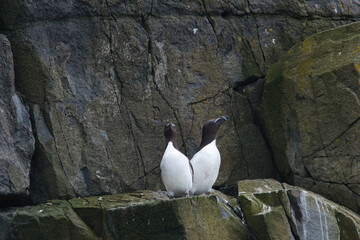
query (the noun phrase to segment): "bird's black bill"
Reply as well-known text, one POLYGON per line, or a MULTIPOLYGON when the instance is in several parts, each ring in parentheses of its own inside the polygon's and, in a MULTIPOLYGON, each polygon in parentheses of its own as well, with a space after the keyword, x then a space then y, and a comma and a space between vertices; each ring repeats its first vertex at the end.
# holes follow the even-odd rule
POLYGON ((215 123, 220 124, 228 120, 229 119, 228 116, 224 115, 225 116, 222 116, 214 121, 217 122, 215 123))

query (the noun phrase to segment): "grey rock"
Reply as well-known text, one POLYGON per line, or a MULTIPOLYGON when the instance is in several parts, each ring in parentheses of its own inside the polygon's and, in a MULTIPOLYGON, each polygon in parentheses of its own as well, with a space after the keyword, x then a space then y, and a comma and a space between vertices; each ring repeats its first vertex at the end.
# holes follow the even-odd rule
MULTIPOLYGON (((319 18, 312 18, 313 7, 308 7, 299 14, 295 14, 296 9, 282 1, 277 3, 273 1, 200 1, 196 0, 180 1, 121 1, 117 0, 97 1, 35 1, 14 0, 0 2, 0 29, 5 31, 12 43, 15 62, 16 88, 29 103, 36 133, 36 150, 33 160, 30 188, 34 201, 63 197, 98 195, 132 191, 136 189, 162 189, 159 166, 164 147, 163 126, 169 119, 178 126, 180 149, 191 158, 200 142, 202 125, 208 120, 224 114, 231 115, 231 121, 220 130, 217 143, 222 155, 222 166, 216 187, 233 185, 240 179, 277 176, 277 172, 257 119, 257 108, 261 94, 261 80, 265 75, 268 67, 293 45, 311 34, 356 20, 357 12, 341 13, 344 18, 326 17, 327 5, 320 5, 319 18), (250 102, 235 91, 247 88, 249 83, 254 83, 255 88, 248 96, 250 102)), ((311 5, 296 2, 296 6, 311 5)), ((344 8, 350 8, 349 4, 343 3, 344 8)))
POLYGON ((0 239, 109 239, 142 239, 146 238, 159 239, 298 239, 359 239, 360 219, 358 215, 348 209, 307 190, 281 183, 271 179, 259 179, 257 180, 246 180, 238 182, 238 196, 231 198, 217 191, 209 196, 204 195, 173 199, 169 199, 165 192, 158 192, 142 190, 130 193, 65 200, 54 200, 34 206, 23 207, 6 209, 0 212, 0 239))
POLYGON ((359 17, 359 11, 360 7, 359 3, 351 1, 326 1, 326 2, 318 0, 304 2, 299 0, 295 1, 280 1, 272 0, 266 1, 254 0, 250 0, 249 5, 250 11, 254 13, 261 13, 272 14, 283 11, 288 12, 292 15, 295 15, 301 17, 335 17, 348 16, 359 17))
POLYGON ((208 0, 204 0, 204 3, 207 13, 211 15, 243 15, 247 13, 250 13, 249 5, 249 1, 247 0, 231 1, 208 0))
POLYGON ((36 23, 8 34, 14 43, 14 54, 18 73, 16 81, 18 88, 30 103, 36 131, 37 149, 34 159, 31 190, 34 202, 61 197, 84 196, 115 193, 147 188, 158 189, 162 187, 159 175, 159 165, 164 147, 163 126, 168 119, 174 121, 179 130, 180 149, 191 157, 200 141, 202 124, 209 119, 233 112, 234 118, 219 136, 218 144, 223 156, 223 165, 217 185, 233 184, 240 178, 263 176, 245 162, 255 158, 261 166, 267 166, 264 176, 274 177, 275 169, 262 136, 255 123, 247 99, 239 97, 229 88, 229 84, 235 85, 237 72, 236 65, 239 55, 229 54, 236 58, 233 63, 232 57, 221 58, 217 53, 218 43, 212 26, 206 17, 178 16, 167 16, 160 19, 153 16, 138 22, 131 17, 101 20, 96 18, 67 21, 67 25, 60 22, 36 23), (236 118, 242 118, 250 126, 243 130, 235 131, 236 118), (256 146, 260 151, 254 155, 251 150, 254 143, 245 139, 255 131, 256 146), (249 116, 237 116, 243 108, 249 116), (240 141, 247 141, 241 154, 240 141))
POLYGON ((256 15, 265 14, 269 15, 272 14, 280 14, 284 13, 297 18, 312 18, 329 17, 334 18, 353 17, 358 18, 360 6, 358 2, 354 1, 320 1, 322 0, 305 1, 297 0, 293 1, 271 0, 260 1, 262 0, 234 1, 205 0, 204 2, 208 12, 212 14, 227 14, 242 15, 248 13, 256 15))
POLYGON ((25 239, 32 240, 45 238, 46 239, 93 239, 97 239, 92 230, 82 221, 68 202, 63 200, 56 200, 41 205, 7 209, 0 212, 0 224, 1 228, 0 239, 2 240, 25 239))
POLYGON ((206 12, 205 11, 202 0, 187 0, 183 1, 179 0, 172 0, 168 1, 164 0, 155 0, 153 1, 152 2, 152 9, 151 14, 156 16, 173 15, 191 15, 193 16, 202 15, 206 12))
POLYGON ((241 86, 243 85, 238 86, 236 89, 239 93, 247 97, 251 105, 251 108, 253 111, 256 119, 260 119, 259 116, 259 112, 261 107, 262 97, 264 89, 265 82, 265 78, 261 78, 256 80, 253 82, 249 82, 248 84, 241 86))
POLYGON ((185 198, 169 199, 164 192, 139 191, 126 194, 85 198, 75 198, 68 201, 62 200, 52 200, 40 205, 18 208, 6 209, 0 213, 0 225, 3 229, 0 233, 0 239, 93 239, 142 239, 146 238, 159 239, 253 239, 247 228, 240 220, 234 211, 226 203, 229 199, 220 193, 216 195, 185 198))
POLYGON ((359 94, 358 84, 360 28, 358 22, 348 25, 314 35, 290 49, 279 62, 272 66, 268 72, 262 105, 266 133, 269 139, 279 169, 288 182, 301 186, 305 186, 314 191, 318 190, 327 197, 350 208, 359 213, 358 196, 355 190, 359 182, 358 145, 357 137, 359 130, 359 94), (322 186, 328 186, 329 190, 321 189, 316 186, 320 181, 322 186), (308 183, 311 178, 314 183, 308 183), (348 196, 341 199, 341 196, 348 196))
POLYGON ((10 199, 13 205, 19 200, 23 200, 27 198, 30 182, 29 177, 30 163, 34 150, 34 137, 32 131, 29 115, 19 96, 15 91, 14 80, 14 73, 13 58, 10 43, 4 35, 0 35, 0 121, 0 133, 1 131, 0 142, 0 205, 7 204, 10 199))
POLYGON ((321 196, 301 188, 292 186, 269 179, 260 179, 258 180, 247 180, 238 182, 238 198, 246 219, 250 231, 258 239, 355 239, 359 238, 360 219, 357 214, 321 196))

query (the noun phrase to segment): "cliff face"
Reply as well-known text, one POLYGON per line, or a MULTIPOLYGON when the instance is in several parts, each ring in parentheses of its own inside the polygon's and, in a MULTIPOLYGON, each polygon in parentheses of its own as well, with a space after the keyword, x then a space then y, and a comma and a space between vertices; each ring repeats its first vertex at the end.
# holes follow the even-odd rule
POLYGON ((359 190, 360 162, 359 154, 360 108, 359 96, 360 50, 360 23, 354 23, 346 26, 323 32, 315 35, 296 45, 287 52, 278 63, 272 66, 267 73, 267 78, 263 100, 264 118, 266 134, 269 138, 277 165, 288 181, 294 184, 317 192, 346 206, 359 213, 359 190))
POLYGON ((67 199, 50 201, 32 207, 2 208, 0 215, 0 239, 95 239, 101 237, 105 239, 142 239, 146 236, 162 239, 349 239, 359 239, 360 223, 358 215, 307 190, 316 192, 359 213, 359 121, 360 23, 360 5, 355 1, 211 1, 159 1, 155 0, 133 1, 103 0, 52 1, 0 0, 0 207, 42 202, 52 199, 67 199), (169 120, 177 125, 179 149, 191 158, 201 141, 201 129, 204 122, 224 114, 231 116, 218 133, 217 144, 222 156, 222 163, 216 187, 227 190, 231 186, 239 189, 232 199, 220 194, 170 200, 162 193, 159 166, 164 147, 163 126, 169 120), (308 190, 270 180, 239 180, 257 178, 276 178, 308 190), (137 190, 142 192, 115 195, 137 190), (88 197, 105 194, 113 196, 88 197))
MULTIPOLYGON (((200 143, 202 126, 205 121, 223 114, 231 115, 231 119, 219 134, 218 145, 222 152, 222 167, 217 186, 234 184, 238 179, 266 177, 276 177, 276 171, 268 148, 255 120, 249 101, 233 89, 264 75, 264 60, 260 51, 254 54, 242 31, 243 27, 256 22, 254 18, 244 19, 233 14, 234 20, 223 18, 218 10, 212 10, 202 2, 136 2, 110 1, 101 3, 81 1, 67 2, 27 2, 11 1, 17 11, 3 12, 2 27, 11 42, 15 61, 16 87, 29 107, 36 141, 36 148, 32 160, 30 177, 31 181, 30 191, 34 201, 73 196, 84 196, 123 192, 147 188, 160 189, 159 165, 164 147, 163 126, 168 119, 177 125, 181 150, 191 157, 200 143)), ((257 38, 257 32, 252 29, 251 38, 257 38)))
MULTIPOLYGON (((276 178, 280 175, 287 181, 309 187, 312 180, 330 187, 332 182, 351 192, 351 205, 331 194, 326 195, 358 212, 357 175, 346 181, 341 176, 334 180, 335 173, 330 176, 320 176, 319 167, 312 164, 313 154, 310 150, 296 159, 296 165, 308 165, 299 170, 289 167, 287 161, 294 160, 276 145, 279 139, 268 131, 284 121, 267 124, 273 118, 269 113, 264 119, 266 136, 260 127, 260 108, 265 79, 269 82, 268 69, 295 44, 316 33, 359 20, 360 5, 353 1, 241 1, 231 2, 205 0, 201 1, 84 1, 48 1, 0 0, 1 59, 1 103, 6 114, 2 115, 0 151, 4 152, 0 172, 0 196, 4 204, 11 205, 15 196, 20 196, 18 204, 26 204, 24 199, 30 198, 33 203, 51 199, 121 193, 142 189, 160 190, 161 186, 159 166, 164 147, 163 126, 169 119, 177 125, 179 147, 191 158, 201 140, 201 128, 204 122, 223 114, 229 115, 230 119, 219 132, 217 144, 222 156, 222 165, 216 187, 234 186, 239 179, 276 178), (295 177, 305 178, 311 181, 299 180, 295 177)), ((319 145, 310 144, 316 151, 331 144, 331 139, 350 128, 356 128, 357 116, 348 108, 349 113, 336 119, 321 132, 332 132, 334 126, 342 126, 319 145)), ((350 62, 335 74, 337 65, 328 66, 330 77, 344 87, 343 105, 356 107, 356 88, 353 81, 349 84, 337 79, 353 69, 350 62)), ((346 149, 340 154, 353 163, 349 168, 356 169, 356 146, 348 157, 346 149)), ((280 139, 286 138, 286 128, 293 129, 297 121, 292 120, 281 126, 280 139)), ((335 164, 340 156, 334 153, 326 166, 336 169, 345 166, 335 164)), ((322 42, 325 51, 345 54, 332 43, 327 47, 322 42)), ((328 107, 338 108, 327 100, 319 106, 326 112, 328 107)), ((284 106, 275 104, 270 111, 282 111, 286 119, 289 113, 280 109, 284 106)), ((325 195, 327 190, 320 184, 310 188, 325 195)), ((271 103, 275 99, 264 96, 263 104, 271 103)), ((286 141, 295 142, 297 135, 290 134, 286 141)), ((298 70, 304 75, 308 75, 306 68, 298 70)), ((348 36, 339 30, 339 38, 348 36)), ((307 122, 313 126, 317 124, 315 120, 307 122)), ((333 38, 330 33, 324 40, 333 38)))
POLYGON ((28 189, 30 184, 29 173, 31 162, 31 158, 35 148, 34 144, 35 142, 29 117, 29 113, 21 101, 19 95, 15 92, 14 79, 13 57, 12 53, 10 43, 4 35, 0 35, 0 122, 1 120, 0 129, 0 205, 9 200, 10 195, 13 201, 16 200, 21 202, 25 200, 28 193, 28 189))

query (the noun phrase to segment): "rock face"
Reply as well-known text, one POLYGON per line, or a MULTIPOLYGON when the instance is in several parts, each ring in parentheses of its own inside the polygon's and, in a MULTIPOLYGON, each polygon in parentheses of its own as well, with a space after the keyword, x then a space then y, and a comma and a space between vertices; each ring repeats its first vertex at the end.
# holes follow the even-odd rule
POLYGON ((281 60, 268 70, 263 101, 263 116, 266 133, 269 138, 276 162, 279 169, 287 181, 296 185, 301 186, 321 194, 360 213, 360 185, 360 162, 359 153, 360 145, 358 137, 360 129, 359 75, 360 71, 360 23, 356 23, 320 33, 309 38, 290 49, 281 60))
MULTIPOLYGON (((218 145, 222 154, 222 167, 217 186, 235 184, 238 179, 265 177, 273 177, 277 174, 267 146, 257 125, 248 101, 231 88, 251 76, 262 76, 261 72, 256 65, 243 74, 239 47, 246 49, 237 38, 237 28, 222 18, 215 20, 202 15, 206 12, 202 2, 189 2, 190 5, 173 2, 168 3, 147 1, 125 4, 121 1, 105 1, 101 3, 78 1, 49 2, 42 4, 24 1, 11 1, 14 6, 13 13, 2 12, 2 29, 6 29, 13 46, 16 75, 16 87, 24 96, 30 108, 36 140, 36 150, 32 161, 31 182, 31 194, 34 202, 49 199, 127 192, 137 189, 157 189, 161 187, 159 165, 164 148, 163 126, 169 119, 178 126, 180 149, 190 157, 194 154, 201 139, 201 129, 204 122, 223 114, 231 115, 231 119, 219 134, 218 145), (219 31, 227 26, 230 35, 219 31), (257 166, 262 166, 263 172, 257 170, 257 166)), ((252 57, 248 67, 254 62, 252 57)))
POLYGON ((360 228, 360 220, 359 216, 349 210, 330 201, 318 195, 301 188, 279 183, 273 180, 266 179, 264 180, 246 180, 238 183, 239 192, 238 199, 243 210, 250 232, 258 239, 333 239, 358 239, 360 236, 359 232, 360 228))
POLYGON ((52 201, 38 206, 14 209, 0 213, 0 226, 2 230, 0 239, 28 239, 29 235, 33 239, 164 239, 253 239, 248 231, 235 214, 215 195, 209 197, 205 196, 170 200, 164 193, 143 191, 133 193, 82 199, 78 198, 73 199, 68 202, 59 200, 52 201))
POLYGON ((201 129, 204 122, 223 114, 229 115, 231 119, 220 130, 217 143, 222 155, 222 164, 216 187, 222 187, 235 184, 239 179, 277 177, 278 173, 272 160, 272 154, 258 125, 257 115, 265 76, 268 67, 293 45, 314 33, 358 20, 359 4, 346 1, 325 3, 319 0, 310 2, 298 1, 240 1, 232 2, 208 0, 166 1, 154 1, 150 0, 132 1, 109 0, 103 1, 52 1, 0 0, 0 31, 5 33, 11 42, 15 61, 16 88, 23 96, 30 110, 36 142, 36 149, 31 162, 30 189, 32 200, 36 202, 48 199, 129 192, 138 189, 161 189, 159 166, 164 147, 163 126, 169 119, 178 126, 180 149, 190 157, 195 153, 201 139, 201 129))
POLYGON ((0 213, 0 239, 170 239, 287 239, 358 239, 360 230, 360 219, 358 215, 318 195, 297 187, 293 187, 270 179, 264 180, 246 180, 238 183, 239 192, 237 198, 230 199, 226 196, 216 191, 214 195, 208 196, 204 195, 192 197, 173 199, 168 199, 164 192, 140 191, 131 193, 108 196, 83 198, 75 198, 68 201, 62 200, 54 200, 37 206, 8 209, 0 213))
POLYGON ((34 150, 34 137, 32 131, 29 115, 20 98, 15 91, 14 80, 14 73, 13 58, 10 43, 6 37, 0 34, 0 123, 0 200, 0 206, 11 200, 12 204, 25 199, 28 194, 28 190, 30 183, 29 173, 30 171, 30 163, 34 150))
POLYGON ((0 212, 0 226, 1 230, 0 235, 0 240, 21 239, 27 240, 48 239, 70 239, 93 240, 97 239, 95 234, 92 231, 77 215, 68 202, 61 200, 55 200, 46 204, 30 207, 24 207, 0 212))

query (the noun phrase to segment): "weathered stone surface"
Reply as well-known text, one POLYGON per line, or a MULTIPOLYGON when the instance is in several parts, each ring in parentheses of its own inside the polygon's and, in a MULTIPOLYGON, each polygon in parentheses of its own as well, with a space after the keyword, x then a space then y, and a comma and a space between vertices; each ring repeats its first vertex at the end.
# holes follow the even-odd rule
POLYGON ((190 157, 194 154, 200 141, 201 127, 208 119, 224 114, 231 115, 231 120, 221 129, 217 143, 222 155, 222 166, 216 186, 220 187, 232 185, 241 179, 252 178, 276 177, 277 173, 271 158, 271 154, 255 119, 261 93, 262 82, 268 67, 293 45, 311 34, 356 20, 358 16, 356 3, 338 3, 324 4, 320 1, 305 2, 295 1, 293 6, 304 7, 301 11, 284 1, 201 1, 197 0, 171 1, 156 0, 126 1, 113 0, 101 1, 51 1, 0 0, 0 29, 5 31, 12 43, 15 58, 16 86, 29 104, 36 134, 36 151, 33 159, 30 189, 33 201, 124 192, 140 189, 161 189, 159 167, 163 146, 163 124, 169 119, 177 125, 179 134, 178 138, 180 149, 190 157), (245 99, 232 89, 247 90, 250 84, 256 86, 245 99), (338 7, 339 13, 332 11, 334 6, 338 7))
POLYGON ((263 100, 263 116, 266 133, 269 139, 279 169, 283 175, 289 182, 321 193, 359 213, 358 197, 359 199, 358 188, 360 172, 359 151, 359 143, 358 139, 360 111, 359 98, 360 93, 358 84, 360 55, 360 23, 355 23, 314 35, 289 50, 285 56, 268 71, 263 100), (315 185, 319 183, 327 188, 321 189, 315 185))
MULTIPOLYGON (((212 26, 206 17, 169 15, 161 18, 151 17, 140 21, 130 17, 104 19, 92 18, 71 19, 65 24, 59 21, 36 23, 8 33, 14 44, 15 68, 18 73, 16 80, 17 89, 23 94, 29 103, 36 133, 37 147, 33 160, 31 192, 35 202, 54 198, 118 193, 147 188, 158 190, 161 186, 159 165, 164 147, 163 142, 163 125, 169 119, 178 126, 180 147, 189 157, 193 155, 201 139, 201 130, 203 123, 224 113, 233 117, 219 134, 218 145, 222 155, 222 166, 217 185, 233 184, 240 179, 262 177, 275 177, 276 173, 263 137, 256 125, 248 101, 228 86, 236 85, 238 73, 236 67, 239 52, 223 56, 218 53, 219 46, 212 26), (264 172, 257 170, 258 166, 262 166, 264 172), (254 153, 253 148, 259 149, 254 153)), ((256 67, 249 75, 261 75, 256 67)))
POLYGON ((350 1, 323 1, 319 0, 311 1, 305 1, 297 0, 289 2, 290 1, 283 1, 269 0, 267 1, 253 0, 249 2, 249 7, 251 12, 256 13, 269 13, 273 14, 277 12, 285 11, 292 15, 303 17, 331 17, 335 18, 337 17, 348 16, 359 17, 360 6, 358 2, 350 1))
MULTIPOLYGON (((237 163, 237 165, 222 163, 221 168, 230 167, 230 169, 224 172, 230 172, 229 179, 227 182, 234 182, 238 180, 260 178, 265 175, 268 176, 272 175, 275 177, 276 170, 270 157, 270 153, 268 149, 265 141, 258 127, 255 123, 255 120, 248 100, 247 98, 235 92, 231 98, 232 111, 234 120, 235 121, 234 126, 239 143, 239 148, 235 149, 232 146, 231 142, 227 142, 225 138, 217 145, 223 149, 222 156, 231 158, 232 154, 226 155, 236 150, 239 157, 240 156, 246 161, 237 163), (238 169, 233 172, 231 169, 238 169)), ((224 124, 224 132, 228 129, 224 124)), ((222 176, 218 177, 219 182, 222 176)), ((237 141, 235 137, 232 141, 237 141)))
POLYGON ((283 189, 280 183, 273 180, 245 180, 238 183, 238 188, 239 194, 238 198, 247 223, 252 232, 257 239, 295 239, 291 231, 290 223, 288 221, 286 213, 279 195, 283 194, 283 189))
POLYGON ((345 16, 348 17, 359 17, 360 6, 358 2, 354 1, 324 1, 318 0, 310 1, 292 0, 294 1, 274 0, 267 0, 263 1, 259 0, 251 0, 229 1, 209 0, 205 0, 205 6, 209 13, 226 14, 233 14, 238 15, 246 13, 259 14, 280 14, 285 12, 291 16, 295 16, 298 18, 304 17, 317 18, 322 17, 341 18, 345 16))
POLYGON ((296 235, 301 239, 355 239, 359 238, 360 234, 359 235, 360 221, 359 216, 345 208, 316 194, 306 191, 302 188, 290 186, 284 183, 284 187, 290 203, 290 208, 293 230, 294 234, 296 235))
POLYGON ((169 200, 165 193, 159 192, 142 191, 128 194, 123 194, 111 196, 105 196, 98 198, 74 199, 69 201, 79 215, 91 228, 95 230, 98 236, 104 239, 144 239, 144 238, 157 239, 251 239, 251 235, 233 212, 215 195, 175 199, 169 200))
POLYGON ((358 239, 360 235, 360 217, 349 210, 314 193, 269 179, 247 180, 238 182, 238 198, 231 198, 216 191, 211 196, 203 195, 183 198, 169 199, 165 192, 143 191, 122 194, 65 200, 53 200, 36 206, 6 209, 0 213, 0 239, 128 239, 288 239, 358 239))
POLYGON ((268 179, 261 180, 246 180, 238 183, 239 193, 238 199, 243 210, 249 229, 257 239, 358 239, 360 236, 359 232, 360 228, 360 220, 359 216, 347 209, 318 195, 301 188, 292 186, 268 179))
POLYGON ((219 206, 219 200, 214 196, 207 199, 203 197, 171 201, 153 202, 143 205, 135 206, 128 208, 113 208, 106 211, 105 215, 107 222, 105 229, 105 238, 118 238, 125 235, 125 239, 142 239, 146 237, 161 239, 250 239, 250 235, 240 221, 233 216, 224 206, 219 206), (140 227, 144 231, 137 231, 140 227))
POLYGON ((15 208, 3 211, 0 214, 0 225, 1 229, 0 234, 0 239, 9 240, 13 239, 19 240, 24 239, 28 240, 49 239, 82 239, 84 240, 97 239, 95 235, 89 227, 82 221, 71 207, 71 206, 68 202, 60 200, 56 200, 36 206, 19 208, 15 208))
POLYGON ((14 73, 13 58, 10 43, 6 37, 0 34, 0 124, 0 206, 11 200, 13 205, 19 200, 28 196, 28 190, 30 182, 29 175, 31 158, 34 151, 34 137, 32 131, 29 115, 20 98, 15 91, 14 80, 14 73))

